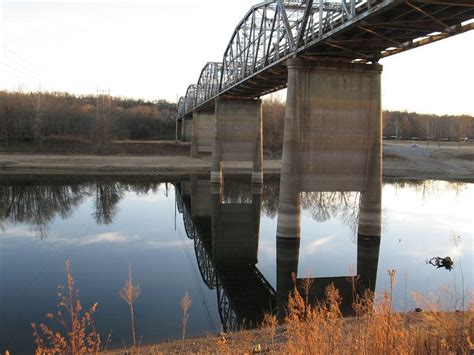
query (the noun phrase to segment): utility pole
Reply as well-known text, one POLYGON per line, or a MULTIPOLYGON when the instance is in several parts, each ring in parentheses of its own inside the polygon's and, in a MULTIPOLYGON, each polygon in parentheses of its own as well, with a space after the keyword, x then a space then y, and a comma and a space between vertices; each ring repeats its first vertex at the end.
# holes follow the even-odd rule
POLYGON ((178 94, 176 94, 176 110, 175 127, 175 145, 177 145, 178 141, 178 123, 179 107, 178 108, 179 103, 178 94))
POLYGON ((430 146, 429 145, 429 122, 427 117, 426 122, 426 138, 425 136, 426 143, 426 147, 430 146))
POLYGON ((34 141, 37 142, 38 138, 39 140, 40 132, 40 116, 41 98, 41 83, 39 84, 37 101, 36 114, 35 120, 34 135, 34 141))
POLYGON ((108 142, 108 126, 110 123, 110 112, 111 104, 110 89, 105 90, 97 88, 96 91, 96 128, 98 136, 98 140, 101 145, 108 142))

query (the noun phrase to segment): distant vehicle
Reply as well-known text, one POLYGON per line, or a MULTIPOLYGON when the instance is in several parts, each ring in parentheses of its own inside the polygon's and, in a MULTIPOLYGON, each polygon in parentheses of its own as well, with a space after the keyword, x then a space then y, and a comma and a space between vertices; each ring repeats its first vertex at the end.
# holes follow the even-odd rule
POLYGON ((411 147, 418 147, 418 144, 414 143, 413 144, 412 142, 411 147))

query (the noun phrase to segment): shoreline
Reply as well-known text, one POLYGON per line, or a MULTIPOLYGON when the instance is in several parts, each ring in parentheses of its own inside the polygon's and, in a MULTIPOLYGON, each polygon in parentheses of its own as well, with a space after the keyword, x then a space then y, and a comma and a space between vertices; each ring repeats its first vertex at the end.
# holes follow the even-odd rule
MULTIPOLYGON (((0 176, 27 175, 63 175, 104 176, 171 176, 197 174, 209 174, 211 167, 211 158, 209 154, 195 158, 184 155, 104 155, 7 153, 1 152, 0 157, 0 176)), ((384 144, 383 169, 383 179, 392 179, 427 180, 429 179, 474 182, 474 145, 460 148, 452 147, 412 147, 409 143, 389 142, 384 144)), ((247 173, 251 171, 251 162, 231 162, 223 164, 225 173, 236 174, 247 173)), ((280 174, 281 160, 265 158, 264 163, 264 174, 280 174)))

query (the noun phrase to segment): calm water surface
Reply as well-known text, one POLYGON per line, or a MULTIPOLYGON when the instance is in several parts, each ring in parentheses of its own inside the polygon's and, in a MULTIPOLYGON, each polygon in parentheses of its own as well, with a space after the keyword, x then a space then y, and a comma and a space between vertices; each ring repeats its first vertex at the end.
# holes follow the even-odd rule
MULTIPOLYGON (((64 262, 70 259, 82 302, 85 308, 98 301, 96 324, 103 337, 112 331, 112 347, 131 343, 128 306, 117 294, 128 275, 129 264, 142 292, 135 305, 137 332, 143 344, 180 337, 181 325, 180 300, 187 290, 192 300, 187 333, 191 337, 232 328, 239 319, 246 318, 259 307, 259 301, 251 302, 249 296, 274 297, 276 288, 276 230, 279 183, 277 179, 267 179, 261 195, 243 181, 225 181, 223 196, 212 199, 206 178, 187 177, 166 181, 118 181, 99 179, 3 179, 0 188, 0 352, 8 349, 14 353, 31 353, 33 346, 30 323, 44 321, 45 314, 54 311, 57 300, 57 286, 65 281, 64 262), (227 260, 234 260, 232 271, 221 264, 227 260)), ((387 269, 397 269, 395 307, 399 310, 411 310, 418 306, 409 295, 411 291, 427 294, 448 286, 453 297, 452 308, 461 308, 463 290, 473 288, 473 216, 474 184, 437 181, 407 182, 384 182, 382 193, 382 239, 371 268, 376 272, 376 293, 388 288, 387 269), (451 256, 455 267, 450 271, 427 264, 429 258, 451 256)), ((355 192, 302 193, 301 243, 297 252, 298 277, 331 278, 352 275, 357 267, 359 193, 355 192)))

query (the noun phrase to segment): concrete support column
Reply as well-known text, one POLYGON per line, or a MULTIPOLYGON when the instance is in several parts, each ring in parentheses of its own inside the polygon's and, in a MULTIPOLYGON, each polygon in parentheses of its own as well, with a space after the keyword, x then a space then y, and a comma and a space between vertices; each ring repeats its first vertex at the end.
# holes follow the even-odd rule
POLYGON ((196 157, 200 153, 208 153, 212 152, 212 142, 214 119, 214 113, 210 112, 194 112, 193 115, 192 135, 191 144, 191 156, 196 157))
POLYGON ((367 168, 367 172, 363 189, 361 192, 359 213, 358 236, 375 237, 379 238, 381 235, 381 215, 382 207, 381 203, 382 195, 382 148, 381 133, 382 129, 380 120, 380 124, 373 125, 373 133, 374 143, 372 144, 373 148, 370 153, 367 168))
POLYGON ((381 129, 381 98, 380 75, 383 68, 377 64, 358 64, 322 61, 307 61, 300 59, 289 59, 288 63, 288 82, 284 134, 277 232, 277 238, 300 238, 300 191, 363 191, 367 184, 367 175, 370 171, 373 175, 381 169, 376 160, 380 155, 381 129))
POLYGON ((301 99, 302 95, 299 90, 298 82, 299 78, 298 72, 288 67, 288 85, 284 127, 283 146, 280 185, 278 214, 277 225, 277 238, 299 239, 300 235, 300 218, 301 202, 300 198, 301 184, 300 159, 300 139, 301 99))
POLYGON ((191 141, 192 133, 192 117, 186 117, 186 116, 182 118, 181 133, 181 141, 186 142, 187 142, 191 141))
POLYGON ((186 118, 184 117, 182 117, 181 126, 181 141, 183 142, 187 141, 185 140, 186 130, 186 118))
POLYGON ((252 176, 252 180, 251 180, 253 184, 263 184, 263 121, 261 103, 259 99, 258 103, 259 107, 258 109, 256 133, 256 139, 254 151, 253 163, 252 176))
POLYGON ((380 76, 382 68, 378 63, 369 65, 321 61, 307 61, 300 59, 289 59, 288 63, 288 81, 278 215, 277 228, 277 283, 278 305, 281 312, 293 287, 292 273, 297 273, 300 238, 300 214, 301 208, 300 191, 361 191, 361 223, 359 227, 358 248, 358 265, 359 273, 364 275, 366 284, 374 285, 377 268, 379 237, 365 239, 367 235, 380 237, 381 145, 381 99, 380 76))
POLYGON ((197 155, 197 129, 198 131, 196 116, 193 112, 192 128, 191 141, 191 151, 190 153, 191 157, 196 157, 197 155))
MULTIPOLYGON (((223 184, 222 170, 222 166, 221 141, 221 134, 218 119, 218 114, 217 110, 218 106, 217 101, 220 99, 216 99, 216 111, 214 117, 214 123, 212 141, 212 156, 211 167, 210 180, 211 184, 223 184)), ((217 186, 213 188, 218 189, 217 186)))
POLYGON ((212 155, 211 178, 211 183, 222 183, 222 171, 223 163, 227 162, 248 161, 253 162, 252 173, 252 181, 256 183, 263 183, 263 156, 262 121, 261 100, 224 97, 218 97, 215 104, 214 129, 212 143, 212 155))

